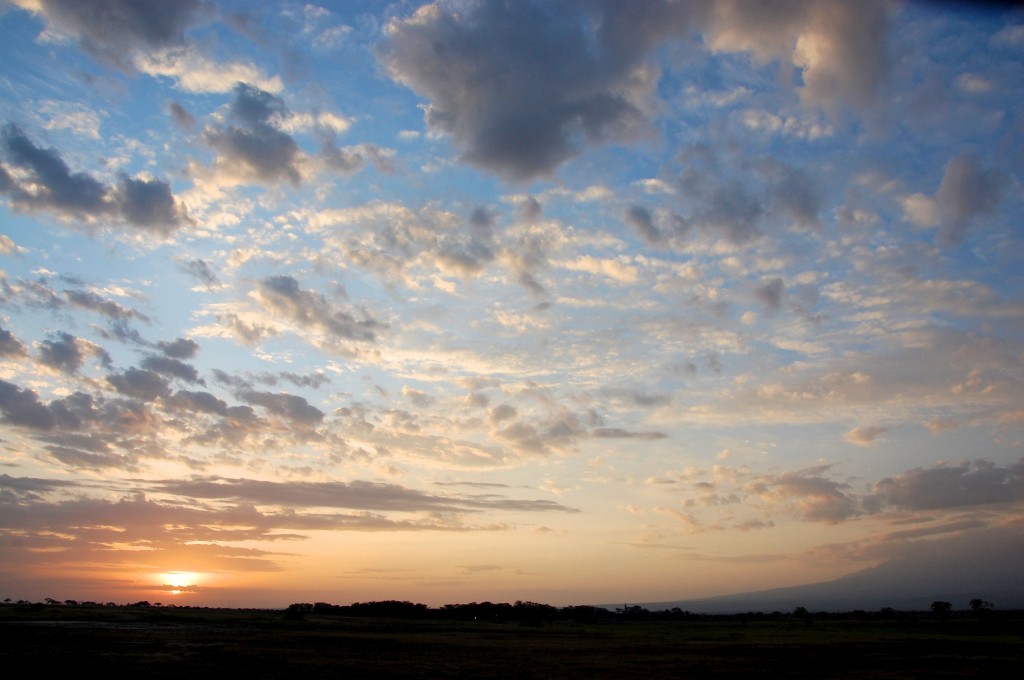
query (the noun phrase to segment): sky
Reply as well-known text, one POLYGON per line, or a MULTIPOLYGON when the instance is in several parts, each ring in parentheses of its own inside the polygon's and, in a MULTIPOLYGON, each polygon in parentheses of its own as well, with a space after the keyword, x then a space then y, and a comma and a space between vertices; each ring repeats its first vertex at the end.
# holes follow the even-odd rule
POLYGON ((678 600, 824 581, 907 556, 1024 542, 1024 17, 1008 3, 671 0, 320 2, 0 0, 0 597, 261 607, 398 599, 429 604, 525 600, 557 605, 678 600))

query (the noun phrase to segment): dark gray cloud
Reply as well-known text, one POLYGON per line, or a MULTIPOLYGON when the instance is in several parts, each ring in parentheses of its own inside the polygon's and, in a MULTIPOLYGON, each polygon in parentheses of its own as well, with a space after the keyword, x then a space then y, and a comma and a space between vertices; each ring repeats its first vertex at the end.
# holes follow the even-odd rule
POLYGON ((184 33, 200 16, 207 4, 204 0, 177 0, 170 2, 163 0, 40 0, 38 11, 51 26, 78 39, 82 49, 97 58, 126 71, 135 69, 131 58, 135 52, 183 45, 185 41, 184 33))
POLYGON ((966 462, 956 466, 938 466, 926 469, 920 468, 910 470, 898 476, 884 479, 875 485, 872 502, 887 506, 917 510, 927 510, 1024 501, 1024 458, 1016 463, 1004 467, 985 461, 966 462))
POLYGON ((39 400, 37 393, 30 389, 23 389, 7 381, 0 380, 0 410, 3 414, 3 421, 10 424, 38 430, 50 430, 57 424, 57 419, 47 406, 39 400))
POLYGON ((170 396, 171 391, 166 379, 155 371, 136 368, 130 368, 120 373, 108 375, 106 380, 116 391, 127 396, 136 398, 146 402, 153 401, 161 397, 170 396))
POLYGON ((177 338, 171 342, 161 341, 157 342, 157 347, 165 356, 176 359, 189 359, 195 357, 201 347, 195 341, 185 338, 177 338))
POLYGON ((199 259, 188 261, 183 263, 182 268, 185 272, 191 275, 200 281, 208 288, 216 287, 219 283, 219 279, 208 261, 199 259))
POLYGON ((0 502, 13 499, 20 500, 36 500, 48 493, 67 487, 74 487, 76 482, 25 477, 12 477, 6 474, 0 474, 0 502))
POLYGON ((235 88, 235 98, 230 108, 231 117, 243 126, 210 127, 205 132, 206 142, 219 153, 218 165, 224 170, 240 179, 254 179, 262 182, 273 183, 285 180, 297 186, 301 178, 297 163, 301 158, 300 149, 293 138, 278 127, 281 118, 288 114, 283 100, 270 93, 245 83, 238 83, 235 88))
POLYGON ((196 120, 192 113, 187 110, 184 106, 176 102, 172 102, 168 108, 170 114, 176 125, 185 130, 190 130, 195 126, 196 120))
MULTIPOLYGON (((465 161, 516 181, 547 176, 590 144, 630 141, 646 130, 658 73, 648 62, 650 54, 664 40, 675 37, 677 49, 698 48, 690 39, 700 33, 702 44, 717 52, 745 52, 760 62, 774 62, 801 72, 801 97, 807 104, 834 111, 840 101, 871 107, 889 71, 888 3, 873 0, 851 5, 837 0, 790 0, 756 5, 728 0, 713 2, 675 2, 671 0, 645 0, 641 5, 603 0, 567 2, 479 0, 462 4, 430 4, 407 19, 393 21, 379 55, 392 77, 429 100, 424 118, 431 129, 450 135, 465 161)), ((791 208, 806 216, 809 205, 804 195, 791 208)))
POLYGON ((430 100, 425 119, 430 128, 450 134, 465 161, 511 179, 524 180, 551 174, 561 163, 579 154, 585 144, 630 140, 646 128, 646 108, 653 85, 636 73, 651 47, 687 24, 691 3, 647 2, 642 12, 621 3, 601 2, 558 3, 479 1, 460 8, 436 4, 407 20, 394 22, 380 56, 394 78, 430 100))
POLYGON ((85 355, 79 345, 77 338, 65 332, 59 332, 54 339, 41 342, 39 346, 39 361, 45 365, 65 373, 75 373, 80 368, 84 361, 85 355))
POLYGON ((820 225, 819 214, 823 208, 823 199, 817 182, 802 170, 790 167, 773 159, 764 159, 757 166, 758 173, 764 182, 769 203, 784 214, 789 216, 798 227, 806 229, 815 228, 820 225))
POLYGON ((106 202, 107 189, 103 184, 85 173, 72 173, 56 150, 39 148, 14 124, 5 125, 0 135, 7 158, 14 165, 31 173, 33 181, 29 186, 13 182, 7 189, 16 206, 26 209, 46 208, 62 214, 81 218, 104 215, 109 212, 109 206, 106 202))
POLYGON ((980 216, 995 211, 1002 199, 1007 180, 1006 176, 998 170, 982 167, 974 155, 964 153, 956 156, 947 163, 936 197, 942 220, 940 231, 940 239, 948 245, 955 245, 961 242, 975 219, 980 216))
POLYGON ((642 206, 638 205, 633 205, 628 208, 625 214, 624 219, 627 224, 633 227, 645 242, 651 245, 656 245, 660 243, 664 240, 664 236, 654 222, 653 218, 649 210, 642 206))
POLYGON ((133 456, 127 456, 111 451, 104 451, 96 452, 68 446, 56 445, 49 445, 45 447, 50 456, 65 466, 76 469, 100 471, 114 469, 119 469, 135 471, 139 468, 133 456))
POLYGON ((197 371, 194 367, 179 360, 167 356, 151 355, 144 358, 140 364, 142 368, 159 373, 166 376, 177 378, 186 382, 197 384, 204 384, 204 382, 199 376, 197 371))
POLYGON ((337 309, 322 295, 312 290, 301 289, 298 281, 290 276, 281 275, 265 278, 258 283, 259 298, 267 310, 278 314, 303 327, 314 329, 325 333, 332 338, 364 342, 376 342, 377 333, 385 327, 364 312, 360 320, 348 312, 337 309))
POLYGON ((15 124, 7 123, 0 134, 0 140, 5 155, 10 163, 28 173, 31 179, 20 183, 8 174, 9 181, 0 184, 0 190, 11 196, 14 206, 22 210, 46 210, 62 216, 85 221, 108 217, 118 218, 129 224, 165 237, 190 221, 183 206, 175 200, 168 183, 158 180, 138 180, 122 175, 117 186, 109 187, 83 172, 72 172, 56 150, 37 147, 15 124))
POLYGON ((741 245, 754 241, 762 235, 759 223, 765 214, 765 205, 755 191, 737 179, 715 178, 710 175, 688 171, 682 178, 683 195, 688 198, 692 207, 689 217, 681 217, 681 224, 687 227, 696 226, 709 233, 720 234, 731 243, 741 245))
POLYGON ((144 229, 166 236, 189 220, 183 208, 175 199, 168 183, 158 180, 140 180, 121 175, 113 196, 114 201, 119 207, 120 213, 127 222, 144 229))
POLYGON ((24 344, 9 331, 0 327, 0 356, 15 358, 27 355, 27 350, 24 344))
POLYGON ((91 291, 75 290, 63 290, 63 292, 68 302, 77 307, 98 313, 115 321, 127 321, 135 318, 144 321, 150 320, 145 315, 135 310, 127 308, 113 301, 106 299, 91 291))
POLYGON ((271 413, 286 418, 294 423, 312 426, 319 424, 324 419, 324 414, 321 410, 310 404, 304 397, 283 393, 274 393, 248 390, 238 392, 237 397, 247 403, 262 407, 271 413))
POLYGON ((166 400, 167 406, 172 409, 225 416, 230 411, 225 401, 206 391, 192 391, 182 390, 175 393, 166 400))
POLYGON ((781 278, 775 277, 766 281, 755 289, 754 293, 755 297, 771 311, 774 312, 780 310, 785 294, 785 284, 781 278))
POLYGON ((184 481, 169 480, 158 484, 154 490, 198 499, 227 500, 248 504, 285 506, 299 508, 341 508, 384 511, 411 512, 461 512, 487 510, 577 512, 573 509, 547 500, 522 500, 510 499, 492 494, 464 496, 437 496, 397 485, 357 480, 349 482, 272 482, 244 479, 232 479, 216 477, 198 477, 184 481))

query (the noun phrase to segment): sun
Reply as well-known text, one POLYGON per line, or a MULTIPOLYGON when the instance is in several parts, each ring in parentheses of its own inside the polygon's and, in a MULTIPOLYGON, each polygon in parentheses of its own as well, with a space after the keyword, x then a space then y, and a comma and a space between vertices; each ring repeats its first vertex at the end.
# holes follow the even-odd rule
POLYGON ((204 579, 202 574, 196 572, 182 571, 173 571, 157 574, 157 578, 160 586, 167 590, 171 594, 177 595, 186 592, 194 591, 204 579))

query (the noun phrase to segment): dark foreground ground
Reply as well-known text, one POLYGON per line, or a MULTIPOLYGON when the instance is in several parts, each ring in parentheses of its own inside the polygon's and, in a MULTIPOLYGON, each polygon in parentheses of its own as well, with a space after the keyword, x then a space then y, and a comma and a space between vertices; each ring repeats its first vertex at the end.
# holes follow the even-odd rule
POLYGON ((873 621, 855 617, 824 620, 776 620, 636 621, 581 624, 563 621, 533 625, 432 620, 403 620, 307 615, 301 620, 289 620, 279 611, 62 607, 0 607, 0 667, 74 678, 100 674, 146 678, 490 678, 797 678, 1018 678, 1024 665, 1024 613, 1008 613, 979 618, 968 615, 943 619, 922 616, 873 621))

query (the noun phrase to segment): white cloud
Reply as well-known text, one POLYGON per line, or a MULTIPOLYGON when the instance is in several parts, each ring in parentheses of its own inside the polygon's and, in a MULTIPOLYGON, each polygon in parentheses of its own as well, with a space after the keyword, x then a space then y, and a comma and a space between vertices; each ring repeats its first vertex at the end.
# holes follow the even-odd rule
POLYGON ((187 92, 198 93, 229 93, 240 82, 249 84, 262 90, 273 93, 282 92, 283 83, 279 75, 268 76, 252 63, 219 63, 205 56, 194 47, 185 47, 135 55, 135 66, 139 71, 155 77, 166 77, 172 79, 178 87, 187 92))

